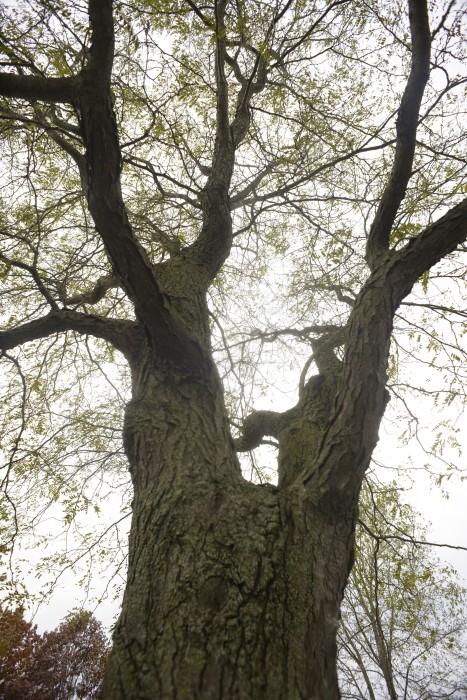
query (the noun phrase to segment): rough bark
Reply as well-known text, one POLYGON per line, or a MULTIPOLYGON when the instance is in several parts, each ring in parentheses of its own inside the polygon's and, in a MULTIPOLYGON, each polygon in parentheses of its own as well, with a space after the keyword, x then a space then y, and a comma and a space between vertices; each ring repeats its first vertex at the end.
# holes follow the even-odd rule
POLYGON ((134 485, 133 519, 130 540, 128 583, 104 686, 105 698, 278 698, 338 698, 335 638, 340 604, 351 557, 355 509, 333 513, 314 502, 301 484, 287 490, 257 486, 242 480, 225 415, 221 388, 215 371, 205 383, 168 373, 155 362, 147 346, 133 361, 134 398, 127 408, 125 424, 125 443, 134 485))

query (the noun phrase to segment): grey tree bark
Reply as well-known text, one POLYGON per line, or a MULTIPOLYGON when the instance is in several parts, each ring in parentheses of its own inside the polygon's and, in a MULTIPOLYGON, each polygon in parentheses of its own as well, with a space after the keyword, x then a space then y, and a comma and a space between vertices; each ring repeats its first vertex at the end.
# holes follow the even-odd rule
POLYGON ((120 149, 110 90, 114 44, 111 0, 89 0, 92 33, 91 56, 83 72, 72 78, 54 79, 0 73, 0 94, 24 99, 74 104, 78 114, 86 150, 88 206, 112 264, 115 278, 133 304, 138 318, 135 323, 105 320, 54 306, 48 316, 0 335, 2 350, 67 328, 105 338, 124 353, 131 367, 133 398, 126 408, 124 438, 134 489, 127 586, 102 693, 108 700, 192 699, 337 700, 336 639, 340 603, 350 568, 360 486, 377 440, 378 429, 386 403, 386 372, 393 314, 421 274, 467 238, 467 199, 427 228, 401 250, 389 250, 389 234, 411 172, 418 112, 429 69, 430 36, 425 0, 409 0, 413 45, 413 68, 399 114, 395 162, 368 241, 369 276, 353 306, 347 326, 316 341, 313 350, 319 373, 306 384, 296 406, 285 413, 261 412, 247 419, 242 439, 231 439, 220 381, 210 351, 207 289, 230 252, 232 233, 229 191, 236 150, 249 127, 251 97, 265 88, 265 69, 259 56, 254 73, 243 85, 229 123, 229 98, 224 68, 227 57, 223 21, 227 0, 216 2, 217 133, 212 166, 202 197, 203 224, 196 243, 172 254, 169 261, 154 267, 131 230, 120 187, 120 149), (279 486, 254 486, 242 478, 236 452, 254 447, 267 434, 279 441, 279 486), (343 362, 334 353, 339 345, 345 350, 343 362))
POLYGON ((127 589, 104 688, 105 698, 287 698, 338 697, 335 663, 338 610, 351 556, 355 509, 332 516, 324 504, 315 504, 304 488, 278 489, 254 485, 242 479, 223 408, 222 393, 215 371, 201 382, 181 376, 167 383, 167 373, 146 366, 135 369, 135 397, 126 412, 125 440, 135 491, 127 589))

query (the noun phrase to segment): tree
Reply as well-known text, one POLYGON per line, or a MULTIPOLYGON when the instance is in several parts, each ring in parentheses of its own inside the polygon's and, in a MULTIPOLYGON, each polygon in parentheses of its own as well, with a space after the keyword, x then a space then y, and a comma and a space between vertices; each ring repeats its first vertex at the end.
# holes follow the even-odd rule
POLYGON ((19 609, 12 611, 0 609, 0 630, 1 634, 0 653, 0 692, 2 698, 26 698, 32 689, 30 681, 27 676, 27 672, 31 659, 37 648, 40 638, 35 628, 23 618, 23 612, 19 609))
POLYGON ((24 699, 35 700, 70 700, 74 698, 85 698, 89 700, 98 697, 105 664, 108 654, 108 643, 100 623, 88 612, 83 611, 72 614, 55 629, 41 636, 31 624, 23 619, 23 612, 19 609, 14 612, 2 609, 0 622, 4 640, 0 652, 0 691, 4 700, 24 699))
POLYGON ((452 570, 427 551, 426 528, 422 528, 413 508, 401 501, 396 483, 376 490, 367 481, 360 504, 361 526, 358 530, 355 549, 356 559, 345 594, 339 636, 339 666, 343 697, 369 699, 381 698, 462 698, 466 691, 465 662, 465 590, 455 583, 452 570))
MULTIPOLYGON (((37 502, 60 502, 70 528, 79 503, 93 504, 85 489, 96 472, 101 484, 122 478, 107 455, 118 456, 117 421, 100 421, 111 401, 100 401, 92 417, 93 394, 78 395, 86 368, 101 369, 120 352, 131 371, 131 396, 124 409, 123 443, 133 486, 132 516, 125 595, 104 682, 104 698, 269 698, 339 698, 336 668, 336 637, 343 592, 352 563, 359 494, 388 398, 386 386, 393 318, 419 279, 427 289, 429 271, 444 258, 451 277, 461 276, 455 254, 467 239, 467 202, 463 183, 465 135, 457 118, 466 78, 456 75, 463 54, 462 11, 453 1, 431 9, 432 29, 426 0, 397 4, 303 1, 260 2, 137 0, 127 3, 91 0, 88 5, 39 0, 4 9, 4 72, 0 74, 7 162, 13 165, 4 187, 2 259, 8 304, 0 347, 11 368, 5 403, 21 398, 4 430, 10 454, 4 478, 6 531, 12 543, 22 527, 17 512, 26 493, 37 502), (229 378, 246 376, 254 349, 280 337, 297 337, 312 353, 302 368, 298 402, 285 412, 259 410, 242 417, 239 435, 232 440, 226 404, 235 409, 229 378), (290 278, 288 303, 297 322, 285 327, 244 329, 235 345, 231 331, 258 302, 237 295, 257 280, 271 316, 275 300, 260 286, 268 281, 264 269, 289 249, 283 265, 290 278), (245 481, 236 456, 272 439, 278 447, 278 485, 245 481), (224 344, 224 359, 226 395, 213 357, 218 344, 224 344), (92 460, 80 454, 79 437, 89 430, 92 460), (246 347, 240 375, 234 349, 246 347), (393 61, 407 75, 403 86, 393 61), (60 372, 75 371, 72 385, 60 372), (75 404, 79 419, 63 408, 75 404)), ((450 305, 430 305, 449 314, 450 305)))

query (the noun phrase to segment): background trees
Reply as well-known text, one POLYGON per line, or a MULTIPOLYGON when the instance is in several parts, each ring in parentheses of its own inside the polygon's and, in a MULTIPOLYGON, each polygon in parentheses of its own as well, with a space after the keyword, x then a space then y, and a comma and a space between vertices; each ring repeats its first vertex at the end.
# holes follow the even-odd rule
MULTIPOLYGON (((10 553, 21 535, 32 535, 48 545, 49 531, 43 515, 63 518, 65 548, 46 561, 48 572, 85 559, 92 569, 101 555, 124 567, 120 529, 131 499, 120 438, 123 407, 130 395, 126 360, 131 356, 134 398, 141 399, 144 372, 135 367, 135 348, 147 350, 147 337, 167 361, 186 367, 213 352, 222 377, 237 450, 249 452, 262 441, 280 447, 281 486, 289 486, 303 473, 315 497, 331 474, 352 491, 349 507, 342 505, 350 543, 358 484, 369 461, 384 405, 386 369, 393 398, 391 410, 420 439, 412 392, 459 407, 463 397, 463 250, 465 235, 465 132, 462 118, 465 94, 463 8, 452 2, 430 8, 430 28, 424 3, 399 4, 331 2, 217 3, 201 7, 192 2, 133 2, 130 20, 126 3, 113 4, 116 45, 111 45, 110 3, 90 3, 91 27, 86 6, 44 1, 3 8, 2 130, 8 173, 2 181, 2 273, 5 284, 1 346, 6 368, 3 437, 5 451, 3 537, 10 553), (431 367, 441 366, 441 378, 404 377, 403 363, 429 350, 431 367), (100 499, 107 498, 117 518, 104 519, 100 499), (250 414, 252 408, 281 410, 282 418, 263 413, 250 414), (386 354, 393 324, 393 344, 387 369, 386 354), (318 371, 326 385, 308 381, 318 371), (315 489, 311 475, 325 475, 315 489), (279 407, 276 388, 287 393, 279 407)), ((152 425, 187 437, 169 409, 163 419, 155 413, 175 376, 165 367, 164 383, 159 380, 152 425)), ((256 480, 276 480, 253 452, 246 472, 256 480)), ((456 440, 444 429, 428 450, 456 440)), ((184 386, 191 417, 205 415, 198 407, 184 386)), ((224 450, 234 465, 231 442, 223 435, 224 450)), ((211 441, 192 435, 201 453, 211 441)), ((446 458, 444 475, 455 468, 454 459, 446 458)))
POLYGON ((346 591, 339 634, 341 687, 344 698, 430 698, 464 697, 467 686, 465 649, 466 641, 465 592, 457 583, 455 570, 441 562, 421 541, 426 538, 426 531, 412 507, 401 501, 397 484, 393 482, 382 489, 367 481, 364 489, 360 511, 361 525, 357 536, 355 564, 346 591))
POLYGON ((70 700, 74 698, 84 698, 89 699, 98 697, 105 664, 108 655, 109 645, 101 625, 90 613, 83 611, 72 614, 54 630, 45 633, 41 636, 31 624, 25 621, 21 610, 11 611, 2 608, 0 615, 0 628, 2 636, 0 651, 0 692, 3 700, 18 700, 23 697, 32 700, 70 700))

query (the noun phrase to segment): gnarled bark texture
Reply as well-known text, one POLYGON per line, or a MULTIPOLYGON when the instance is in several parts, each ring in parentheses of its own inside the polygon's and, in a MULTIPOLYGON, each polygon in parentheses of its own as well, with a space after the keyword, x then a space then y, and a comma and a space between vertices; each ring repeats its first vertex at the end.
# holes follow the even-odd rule
MULTIPOLYGON (((125 412, 124 442, 134 486, 133 515, 130 543, 128 579, 121 617, 118 623, 103 692, 104 698, 338 698, 335 664, 339 608, 351 557, 357 503, 337 513, 310 497, 310 492, 290 478, 291 488, 252 485, 242 478, 224 406, 222 386, 209 353, 209 328, 203 276, 191 271, 188 284, 176 259, 157 270, 160 286, 187 328, 203 349, 205 360, 196 370, 179 369, 155 352, 142 329, 136 335, 130 359, 134 395, 125 412)), ((324 376, 309 381, 296 408, 278 417, 284 482, 289 462, 295 478, 312 443, 316 453, 318 432, 323 426, 324 376)))
POLYGON ((223 410, 222 395, 215 372, 202 382, 184 377, 172 378, 141 360, 140 369, 135 372, 135 397, 126 410, 125 442, 135 490, 127 588, 104 687, 105 698, 265 698, 338 698, 335 664, 339 607, 350 563, 356 509, 337 512, 315 503, 302 486, 283 490, 253 485, 242 479, 223 410))

